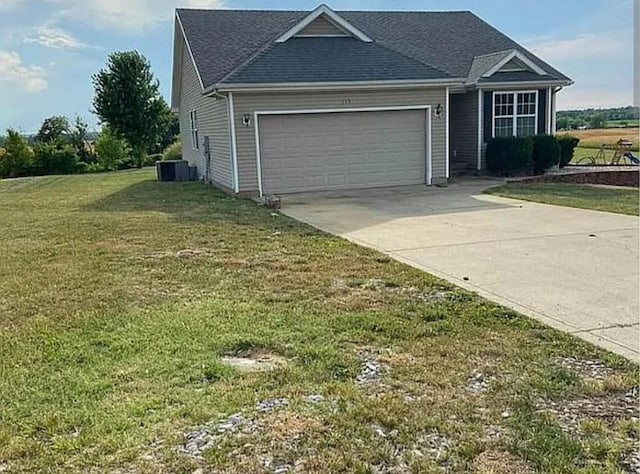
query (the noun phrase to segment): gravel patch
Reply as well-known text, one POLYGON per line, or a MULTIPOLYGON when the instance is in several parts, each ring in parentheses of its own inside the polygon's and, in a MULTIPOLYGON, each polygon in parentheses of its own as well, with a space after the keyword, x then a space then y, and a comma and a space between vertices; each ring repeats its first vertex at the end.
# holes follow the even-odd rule
POLYGON ((579 434, 582 422, 589 419, 598 419, 610 423, 626 420, 638 421, 640 414, 638 388, 637 386, 626 393, 587 398, 578 398, 558 401, 548 400, 539 400, 536 404, 536 409, 540 412, 550 413, 556 416, 561 427, 566 432, 579 434))
POLYGON ((231 434, 239 432, 254 432, 261 429, 261 425, 257 422, 244 416, 242 413, 236 413, 219 422, 206 425, 190 432, 185 435, 185 442, 180 451, 195 459, 202 459, 202 456, 205 451, 217 445, 222 438, 231 434))
POLYGON ((325 397, 321 395, 317 394, 314 394, 307 396, 307 401, 313 404, 317 404, 321 403, 325 401, 325 397))
POLYGON ((356 383, 361 386, 366 385, 372 384, 378 382, 381 376, 382 372, 382 366, 377 360, 372 358, 369 358, 364 361, 360 374, 356 377, 356 383))
POLYGON ((615 372, 613 368, 607 366, 599 360, 593 359, 579 359, 571 357, 562 358, 554 358, 553 362, 557 365, 578 374, 584 378, 598 380, 602 380, 614 375, 615 372))
MULTIPOLYGON (((241 413, 235 413, 220 421, 207 424, 199 428, 185 434, 185 442, 179 449, 179 451, 195 459, 201 460, 204 452, 218 445, 221 440, 228 436, 242 434, 251 434, 263 429, 263 424, 241 413)), ((267 413, 288 405, 290 400, 283 398, 278 398, 276 399, 268 399, 257 403, 256 410, 260 413, 267 413)))
POLYGON ((438 429, 434 429, 429 432, 419 437, 413 451, 417 451, 426 456, 437 461, 443 460, 452 446, 452 441, 447 437, 439 433, 438 429))
POLYGON ((484 393, 488 391, 490 387, 490 378, 486 375, 480 372, 474 371, 467 383, 466 389, 471 393, 476 394, 480 394, 484 393))
POLYGON ((257 411, 262 413, 269 412, 273 411, 279 408, 289 405, 289 400, 286 398, 278 398, 274 399, 269 399, 259 402, 256 406, 257 411))
POLYGON ((634 449, 623 456, 620 462, 620 466, 623 468, 625 473, 634 474, 640 473, 640 443, 636 442, 634 445, 634 449))
POLYGON ((439 301, 449 301, 456 302, 461 301, 466 301, 474 296, 469 293, 467 294, 460 291, 452 291, 445 288, 432 288, 427 291, 421 291, 417 288, 413 286, 403 286, 378 278, 372 278, 367 280, 334 279, 332 285, 335 289, 344 290, 363 290, 413 296, 417 299, 424 302, 439 301))

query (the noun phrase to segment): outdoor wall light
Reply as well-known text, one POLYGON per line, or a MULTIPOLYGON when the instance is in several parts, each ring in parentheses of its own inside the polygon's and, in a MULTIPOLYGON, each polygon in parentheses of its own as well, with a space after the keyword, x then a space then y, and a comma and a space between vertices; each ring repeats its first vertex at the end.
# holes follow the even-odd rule
POLYGON ((244 114, 242 118, 242 122, 244 126, 249 127, 251 122, 251 115, 249 114, 244 114))
POLYGON ((443 110, 442 105, 440 104, 438 104, 436 108, 434 113, 436 118, 437 118, 441 117, 443 110))

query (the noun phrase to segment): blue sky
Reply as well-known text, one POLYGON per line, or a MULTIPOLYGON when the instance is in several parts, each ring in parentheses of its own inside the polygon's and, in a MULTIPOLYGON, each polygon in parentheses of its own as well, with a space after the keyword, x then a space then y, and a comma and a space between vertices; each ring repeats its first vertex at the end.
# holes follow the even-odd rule
MULTIPOLYGON (((90 113, 92 93, 91 75, 104 65, 107 56, 111 51, 137 49, 150 60, 165 97, 169 98, 171 70, 173 14, 175 7, 202 7, 292 9, 314 9, 321 1, 287 0, 0 0, 0 131, 10 126, 26 132, 36 132, 43 118, 53 115, 82 116, 94 127, 98 120, 90 113)), ((381 0, 337 0, 326 2, 334 10, 470 10, 536 53, 574 79, 576 84, 562 92, 558 102, 559 108, 623 106, 632 104, 633 8, 631 0, 397 0, 391 4, 381 0)))

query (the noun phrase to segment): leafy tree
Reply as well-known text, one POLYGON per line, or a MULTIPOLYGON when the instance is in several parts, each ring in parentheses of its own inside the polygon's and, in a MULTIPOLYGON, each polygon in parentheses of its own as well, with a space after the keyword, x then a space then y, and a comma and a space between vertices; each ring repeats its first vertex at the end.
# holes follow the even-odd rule
POLYGON ((45 118, 36 137, 37 142, 48 143, 52 143, 61 140, 65 135, 69 133, 70 127, 68 119, 63 116, 54 116, 45 118))
POLYGON ((100 169, 107 171, 122 169, 127 168, 131 166, 130 150, 124 140, 114 135, 108 127, 103 127, 102 132, 95 143, 96 152, 100 169))
POLYGON ((592 116, 589 120, 589 124, 592 128, 597 129, 604 128, 606 125, 606 119, 604 115, 602 114, 597 114, 592 116))
POLYGON ((96 163, 96 155, 88 144, 88 124, 81 117, 77 116, 72 127, 70 129, 68 137, 69 143, 76 149, 79 160, 88 164, 96 163))
POLYGON ((32 170, 34 162, 34 154, 33 150, 28 144, 27 140, 17 131, 12 129, 8 129, 6 138, 3 147, 4 151, 0 159, 0 177, 13 177, 26 176, 30 174, 32 170))
POLYGON ((557 130, 565 130, 569 129, 570 125, 570 118, 566 116, 562 116, 557 118, 556 125, 557 130))
POLYGON ((159 143, 159 151, 163 151, 170 145, 177 141, 180 133, 180 128, 179 119, 177 115, 171 111, 167 105, 164 115, 164 132, 160 138, 159 143))
POLYGON ((150 64, 145 57, 136 51, 114 52, 108 57, 107 66, 92 77, 95 90, 93 104, 94 111, 116 136, 123 138, 128 142, 138 166, 142 166, 146 151, 158 141, 166 126, 164 112, 168 106, 159 93, 159 85, 152 72, 150 64))

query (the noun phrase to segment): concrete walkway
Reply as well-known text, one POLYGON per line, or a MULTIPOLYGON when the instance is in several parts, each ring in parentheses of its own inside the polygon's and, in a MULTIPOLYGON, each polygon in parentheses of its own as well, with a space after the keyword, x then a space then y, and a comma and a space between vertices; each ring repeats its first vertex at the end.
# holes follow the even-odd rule
POLYGON ((480 194, 482 190, 499 182, 482 179, 468 179, 444 188, 410 187, 380 190, 292 195, 284 197, 282 213, 363 245, 377 249, 401 261, 429 272, 561 330, 571 333, 631 359, 638 360, 640 355, 639 260, 639 221, 637 217, 518 201, 480 194))

